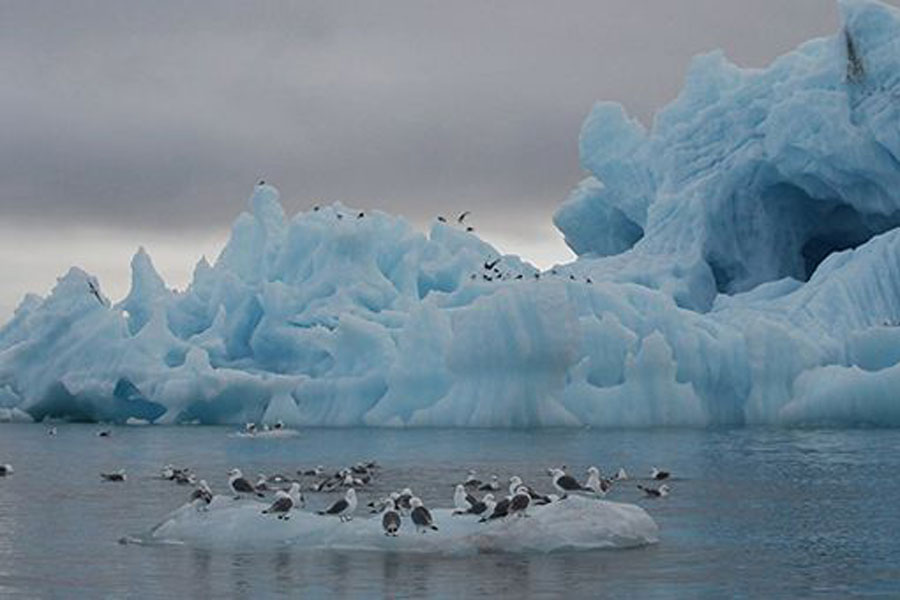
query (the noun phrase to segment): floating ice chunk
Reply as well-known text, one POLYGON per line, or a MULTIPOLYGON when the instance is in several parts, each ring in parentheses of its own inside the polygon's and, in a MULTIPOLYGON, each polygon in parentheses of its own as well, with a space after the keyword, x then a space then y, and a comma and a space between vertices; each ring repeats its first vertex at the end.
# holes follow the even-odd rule
POLYGON ((237 548, 263 548, 286 544, 308 550, 339 550, 429 553, 452 555, 486 552, 533 553, 637 547, 658 542, 658 527, 651 517, 639 506, 578 497, 573 497, 547 505, 528 509, 529 517, 515 517, 497 522, 479 523, 477 517, 452 515, 452 509, 431 509, 438 530, 418 535, 409 517, 404 517, 398 538, 384 536, 380 515, 369 518, 357 517, 345 524, 335 518, 304 511, 293 511, 288 521, 282 521, 260 513, 268 504, 254 501, 236 501, 226 496, 216 496, 205 512, 189 504, 175 511, 146 535, 135 539, 144 543, 165 543, 178 542, 194 546, 237 548))

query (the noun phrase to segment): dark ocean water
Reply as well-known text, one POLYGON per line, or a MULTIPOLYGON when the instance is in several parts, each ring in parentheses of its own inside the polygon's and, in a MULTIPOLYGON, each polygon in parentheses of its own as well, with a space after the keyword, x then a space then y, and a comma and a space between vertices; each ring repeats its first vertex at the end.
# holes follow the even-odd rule
MULTIPOLYGON (((860 595, 900 598, 900 430, 540 430, 536 431, 313 429, 284 440, 236 439, 226 427, 119 427, 110 438, 97 438, 97 425, 59 425, 59 435, 49 438, 43 425, 0 425, 0 461, 14 464, 16 474, 0 480, 0 598, 37 597, 161 598, 222 596, 361 597, 553 597, 564 591, 571 597, 844 597, 860 595), (421 556, 344 552, 309 552, 293 546, 251 552, 117 544, 122 536, 143 533, 184 502, 189 489, 156 478, 165 463, 188 466, 224 493, 227 469, 239 465, 247 474, 285 472, 320 464, 333 467, 375 458, 384 467, 372 494, 410 485, 431 507, 452 505, 452 485, 473 467, 483 476, 519 474, 537 487, 550 491, 546 467, 566 463, 579 477, 590 463, 609 473, 622 465, 634 476, 645 476, 653 464, 673 471, 672 496, 662 500, 643 499, 632 482, 616 487, 609 499, 642 504, 660 526, 660 544, 638 549, 540 555, 421 556), (101 483, 98 472, 125 467, 130 478, 123 484, 101 483)), ((312 508, 330 502, 335 496, 312 496, 312 508)))

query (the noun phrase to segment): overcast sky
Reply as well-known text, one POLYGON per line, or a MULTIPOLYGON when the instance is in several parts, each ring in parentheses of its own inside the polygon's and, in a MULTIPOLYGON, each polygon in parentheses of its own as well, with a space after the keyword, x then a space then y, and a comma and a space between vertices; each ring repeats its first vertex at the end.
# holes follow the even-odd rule
POLYGON ((806 39, 834 32, 839 25, 835 4, 829 0, 651 0, 336 2, 78 1, 0 0, 0 321, 5 321, 26 290, 44 294, 72 263, 98 275, 105 291, 117 300, 127 292, 129 256, 144 244, 170 285, 182 288, 201 253, 214 258, 259 176, 277 185, 290 215, 322 200, 402 214, 424 230, 435 213, 473 209, 473 222, 486 240, 544 265, 571 257, 550 220, 555 208, 582 175, 576 154, 579 124, 597 99, 618 100, 644 122, 676 95, 692 54, 721 48, 739 65, 760 66, 806 39))

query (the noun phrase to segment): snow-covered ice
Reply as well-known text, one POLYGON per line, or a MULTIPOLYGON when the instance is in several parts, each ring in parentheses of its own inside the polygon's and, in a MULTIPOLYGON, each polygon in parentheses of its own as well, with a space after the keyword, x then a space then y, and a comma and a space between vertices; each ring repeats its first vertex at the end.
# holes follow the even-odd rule
POLYGON ((348 522, 306 511, 292 511, 290 519, 283 521, 261 513, 268 503, 216 496, 205 512, 189 504, 176 510, 146 535, 129 539, 142 543, 182 543, 196 546, 244 548, 289 544, 308 550, 336 549, 452 554, 491 552, 526 553, 637 547, 658 542, 658 527, 650 516, 639 506, 572 496, 549 505, 530 507, 527 516, 482 523, 474 516, 453 516, 451 509, 440 508, 431 510, 438 531, 417 532, 409 517, 403 517, 399 537, 387 537, 382 530, 381 515, 358 516, 348 522))
POLYGON ((900 17, 894 8, 869 0, 841 0, 842 28, 833 36, 809 41, 764 69, 739 69, 717 51, 695 59, 681 94, 646 128, 615 104, 599 103, 586 119, 579 142, 582 165, 590 174, 560 207, 554 220, 579 258, 544 273, 516 256, 503 256, 475 235, 436 220, 426 236, 399 217, 334 205, 286 218, 275 187, 258 185, 216 263, 200 260, 188 290, 169 290, 142 249, 132 259, 132 290, 124 300, 111 304, 94 277, 73 266, 46 298, 28 294, 0 334, 0 417, 191 423, 283 422, 291 426, 616 426, 814 423, 900 425, 900 167, 900 17), (498 274, 483 265, 499 258, 498 274))

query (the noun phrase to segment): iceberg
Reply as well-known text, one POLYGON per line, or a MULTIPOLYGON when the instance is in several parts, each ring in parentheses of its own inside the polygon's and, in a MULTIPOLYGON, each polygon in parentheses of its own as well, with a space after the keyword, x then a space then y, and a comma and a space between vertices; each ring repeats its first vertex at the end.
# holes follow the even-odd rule
POLYGON ((658 526, 642 508, 635 505, 576 497, 529 509, 527 517, 516 517, 485 523, 472 516, 452 516, 452 509, 435 509, 431 511, 439 530, 418 534, 408 517, 403 518, 399 536, 390 538, 383 533, 380 515, 368 518, 358 517, 347 523, 306 511, 293 511, 289 519, 284 521, 260 513, 269 504, 253 501, 236 501, 229 497, 216 496, 206 511, 189 504, 177 509, 145 535, 125 538, 128 542, 144 544, 177 543, 193 546, 229 548, 271 547, 286 543, 305 550, 341 550, 462 555, 487 552, 540 553, 638 547, 658 543, 658 526))
POLYGON ((578 258, 543 272, 518 256, 506 255, 468 231, 437 221, 423 234, 401 217, 334 204, 287 217, 274 187, 259 184, 216 261, 199 260, 187 290, 169 290, 143 249, 132 260, 132 288, 126 299, 111 303, 94 277, 74 266, 45 298, 28 294, 0 333, 0 414, 9 419, 228 424, 283 421, 288 426, 612 427, 750 425, 900 425, 900 194, 900 12, 872 0, 841 0, 842 27, 835 35, 807 42, 763 69, 740 69, 717 51, 694 59, 681 94, 646 128, 613 103, 600 103, 591 111, 578 138, 582 166, 590 173, 560 206, 553 220, 578 258))

